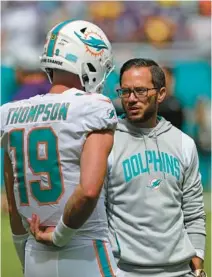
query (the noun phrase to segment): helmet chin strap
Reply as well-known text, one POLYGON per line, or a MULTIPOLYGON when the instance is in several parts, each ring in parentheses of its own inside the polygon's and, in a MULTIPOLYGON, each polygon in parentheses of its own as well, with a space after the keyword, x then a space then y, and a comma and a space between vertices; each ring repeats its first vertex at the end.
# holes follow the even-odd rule
POLYGON ((49 81, 52 85, 53 79, 53 75, 52 70, 47 68, 45 71, 47 75, 49 81))

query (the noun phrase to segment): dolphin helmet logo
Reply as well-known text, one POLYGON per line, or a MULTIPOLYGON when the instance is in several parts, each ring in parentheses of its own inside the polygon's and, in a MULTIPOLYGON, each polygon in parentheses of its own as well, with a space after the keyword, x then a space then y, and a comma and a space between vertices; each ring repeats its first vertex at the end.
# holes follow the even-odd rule
POLYGON ((151 185, 146 186, 154 190, 160 189, 159 188, 162 181, 161 179, 153 179, 150 184, 151 185))
POLYGON ((104 49, 108 49, 108 47, 99 34, 95 32, 90 32, 86 34, 84 34, 84 38, 79 34, 76 32, 74 32, 77 37, 84 43, 86 47, 86 51, 90 53, 92 54, 90 55, 98 56, 102 55, 104 51, 104 49))

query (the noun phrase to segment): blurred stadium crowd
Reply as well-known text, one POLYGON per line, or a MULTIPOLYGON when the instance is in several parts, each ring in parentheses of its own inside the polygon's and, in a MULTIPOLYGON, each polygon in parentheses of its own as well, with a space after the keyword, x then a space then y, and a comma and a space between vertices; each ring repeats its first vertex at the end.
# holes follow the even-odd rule
POLYGON ((115 101, 117 97, 115 89, 119 86, 119 67, 129 58, 136 57, 151 58, 163 66, 167 76, 168 96, 160 111, 168 120, 194 138, 197 143, 203 182, 205 190, 210 189, 211 149, 211 93, 211 1, 161 1, 113 1, 107 2, 99 1, 1 1, 1 102, 3 104, 9 101, 27 98, 36 94, 47 93, 50 86, 45 76, 39 69, 39 59, 45 39, 46 32, 57 23, 64 20, 73 18, 87 20, 97 24, 103 29, 113 44, 116 71, 109 77, 105 86, 105 94, 115 101))

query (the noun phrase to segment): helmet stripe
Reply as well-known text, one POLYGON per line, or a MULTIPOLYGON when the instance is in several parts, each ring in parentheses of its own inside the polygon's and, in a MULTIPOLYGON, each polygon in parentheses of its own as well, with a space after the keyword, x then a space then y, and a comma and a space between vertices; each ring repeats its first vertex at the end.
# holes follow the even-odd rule
POLYGON ((69 20, 65 21, 57 25, 52 32, 51 35, 47 49, 47 56, 52 57, 53 57, 55 45, 56 43, 57 37, 62 28, 69 23, 74 21, 76 20, 69 20))

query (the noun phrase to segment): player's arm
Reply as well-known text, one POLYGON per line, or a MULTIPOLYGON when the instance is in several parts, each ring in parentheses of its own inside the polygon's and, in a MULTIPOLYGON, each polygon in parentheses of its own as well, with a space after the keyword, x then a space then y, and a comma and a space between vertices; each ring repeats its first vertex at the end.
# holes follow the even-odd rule
POLYGON ((107 160, 113 144, 113 135, 112 131, 102 131, 100 132, 95 132, 90 134, 87 139, 84 146, 81 157, 80 169, 80 184, 77 186, 75 191, 66 204, 64 212, 63 219, 64 223, 70 228, 77 229, 81 227, 89 217, 93 211, 95 207, 101 191, 103 184, 107 168, 107 160))
POLYGON ((9 207, 9 211, 10 223, 12 232, 13 240, 16 250, 18 256, 20 260, 23 267, 24 268, 25 245, 26 242, 28 237, 28 233, 24 227, 23 226, 22 221, 17 209, 14 194, 13 188, 14 186, 14 180, 12 166, 8 153, 5 150, 4 159, 4 172, 5 186, 8 203, 9 207))
POLYGON ((64 211, 63 217, 56 228, 53 237, 53 241, 55 245, 61 246, 65 244, 70 240, 70 235, 83 225, 89 217, 93 211, 96 205, 104 182, 104 178, 107 170, 107 160, 113 144, 113 131, 102 131, 100 132, 94 132, 89 135, 84 145, 83 151, 82 151, 80 167, 81 167, 80 174, 80 184, 76 188, 74 192, 67 202, 64 211))
POLYGON ((113 145, 113 131, 106 130, 104 131, 98 131, 90 133, 86 140, 82 152, 80 162, 80 182, 77 186, 67 202, 65 206, 64 212, 53 233, 42 231, 39 226, 41 221, 37 215, 33 214, 32 219, 29 219, 30 229, 37 241, 47 244, 51 244, 52 242, 57 246, 63 246, 67 244, 72 236, 76 233, 77 229, 83 225, 92 213, 97 203, 104 181, 107 169, 107 160, 113 145))

